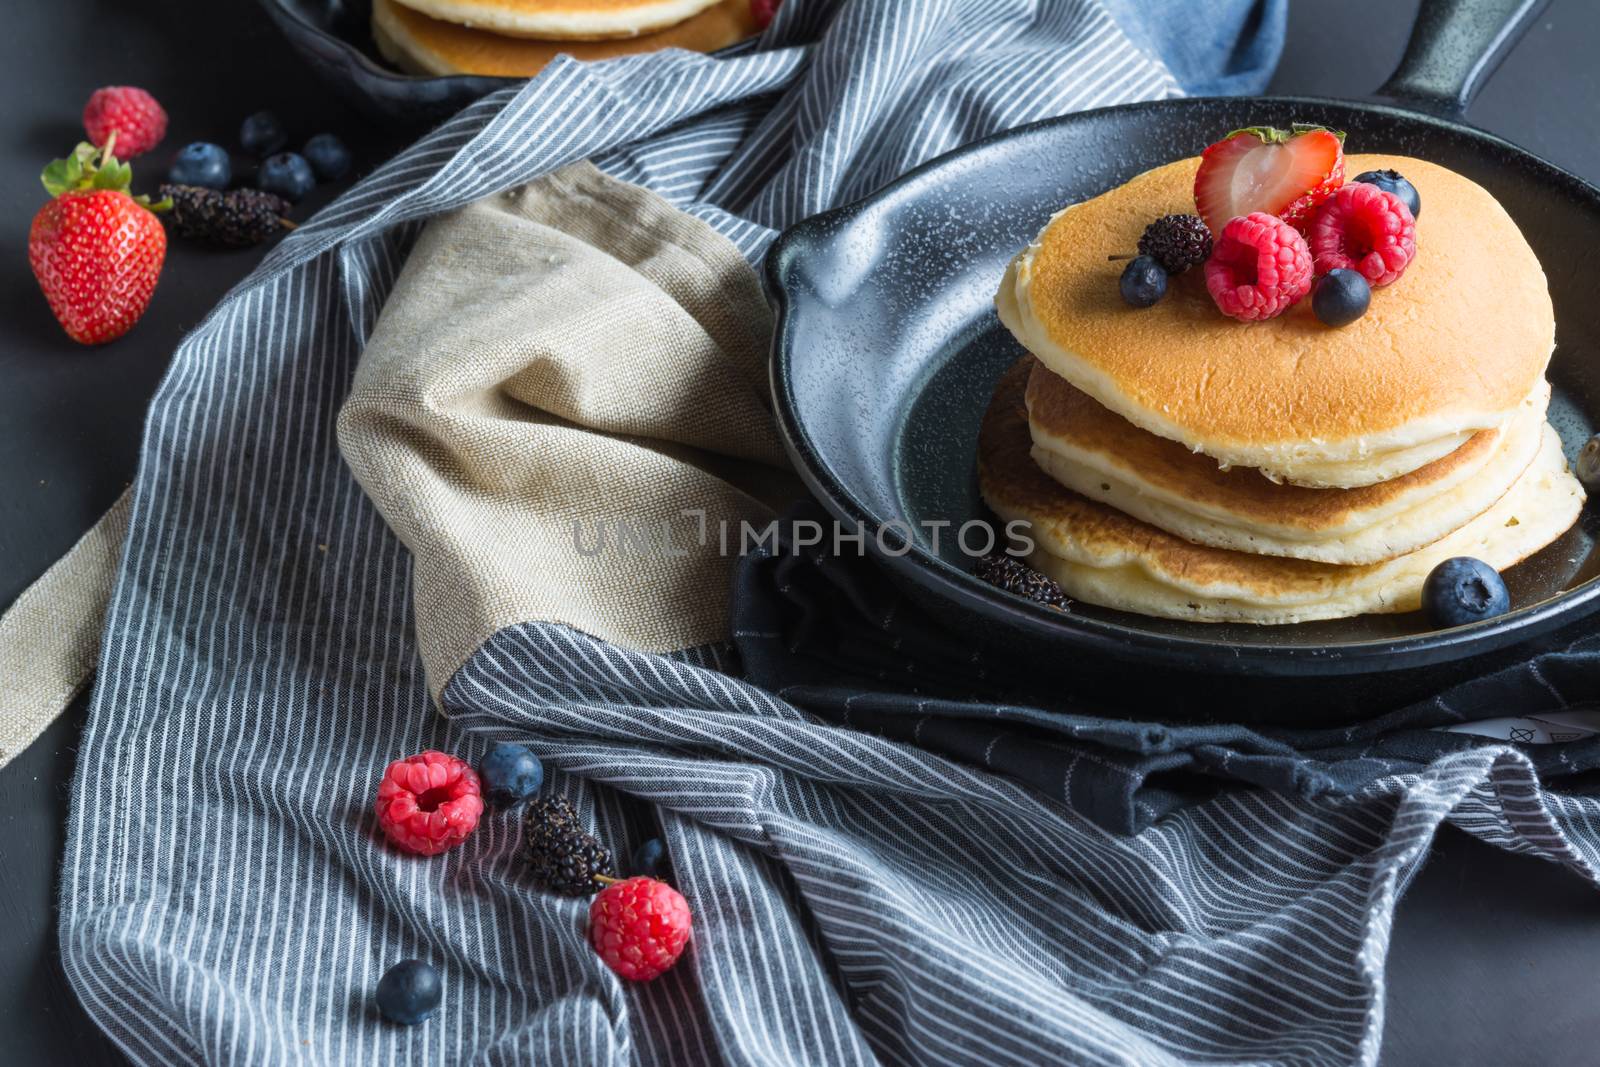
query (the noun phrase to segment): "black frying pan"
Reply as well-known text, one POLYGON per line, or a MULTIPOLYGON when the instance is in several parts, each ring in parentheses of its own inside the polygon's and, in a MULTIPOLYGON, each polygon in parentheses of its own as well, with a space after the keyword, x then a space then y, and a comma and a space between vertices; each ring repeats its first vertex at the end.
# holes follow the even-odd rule
MULTIPOLYGON (((1497 195, 1547 266, 1587 259, 1600 244, 1600 190, 1460 119, 1477 86, 1545 5, 1547 0, 1425 0, 1400 67, 1379 93, 1396 104, 1277 97, 1167 100, 1073 114, 992 137, 920 168, 863 202, 807 220, 783 235, 767 259, 769 288, 779 316, 772 367, 775 406, 793 459, 811 489, 838 518, 875 527, 897 519, 914 527, 905 554, 883 553, 883 565, 916 598, 989 644, 1026 653, 1031 670, 1042 664, 1108 665, 1120 688, 1136 662, 1144 679, 1172 671, 1269 680, 1226 687, 1347 705, 1361 692, 1398 700, 1459 674, 1528 652, 1531 643, 1600 609, 1600 522, 1591 503, 1577 529, 1508 573, 1514 612, 1474 626, 1432 632, 1418 613, 1279 627, 1197 624, 1146 618, 1078 604, 1065 616, 988 587, 970 575, 971 560, 945 540, 937 552, 919 522, 981 517, 973 461, 978 422, 995 380, 1022 352, 993 316, 992 296, 1007 261, 1058 207, 1102 192, 1151 167, 1197 152, 1227 131, 1248 125, 1317 122, 1347 130, 1352 152, 1395 152, 1429 159, 1467 175, 1497 195)), ((1552 417, 1572 457, 1600 415, 1600 311, 1590 271, 1550 269, 1557 324, 1552 417)))

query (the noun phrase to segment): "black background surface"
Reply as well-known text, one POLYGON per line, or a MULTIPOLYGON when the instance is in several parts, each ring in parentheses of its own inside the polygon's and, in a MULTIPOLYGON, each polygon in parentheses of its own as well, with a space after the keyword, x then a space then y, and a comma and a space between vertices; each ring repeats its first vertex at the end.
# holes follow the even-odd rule
MULTIPOLYGON (((26 227, 44 197, 37 171, 81 137, 79 114, 89 91, 101 84, 137 84, 154 92, 172 116, 168 139, 134 171, 139 188, 153 188, 174 149, 197 138, 231 144, 246 113, 269 106, 283 117, 295 143, 325 129, 345 136, 365 170, 411 139, 405 133, 374 128, 311 79, 259 10, 247 2, 60 0, 11 4, 0 48, 0 351, 0 605, 6 605, 75 542, 132 479, 145 407, 178 341, 259 258, 259 251, 209 252, 175 241, 151 310, 130 335, 105 349, 82 349, 65 338, 49 313, 26 266, 26 227)), ((1600 952, 1600 898, 1572 876, 1542 862, 1501 853, 1448 828, 1399 907, 1389 965, 1384 1064, 1593 1063, 1600 1055, 1600 1002, 1593 991, 1600 952)), ((76 744, 85 712, 82 701, 0 773, 0 1060, 11 1064, 122 1063, 78 1005, 57 963, 53 903, 76 744)), ((1555 0, 1474 103, 1471 120, 1592 181, 1600 184, 1600 5, 1588 0, 1555 0)), ((1362 97, 1383 81, 1402 51, 1417 0, 1294 1, 1288 43, 1271 92, 1362 97)), ((298 212, 304 217, 340 190, 319 190, 298 212)))

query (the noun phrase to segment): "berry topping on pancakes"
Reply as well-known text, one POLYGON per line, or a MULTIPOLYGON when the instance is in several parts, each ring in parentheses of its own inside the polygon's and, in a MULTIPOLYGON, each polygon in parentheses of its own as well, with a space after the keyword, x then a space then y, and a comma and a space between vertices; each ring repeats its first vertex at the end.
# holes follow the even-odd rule
POLYGON ((1298 227, 1344 183, 1343 134, 1323 127, 1297 124, 1288 130, 1262 126, 1237 130, 1205 149, 1195 181, 1194 194, 1199 214, 1213 234, 1219 234, 1231 219, 1257 212, 1275 215, 1298 227))
POLYGON ((1354 270, 1334 269, 1316 280, 1312 293, 1312 309, 1317 318, 1326 325, 1336 327, 1348 325, 1366 313, 1371 301, 1371 288, 1363 276, 1354 270))
POLYGON ((1213 236, 1202 220, 1194 215, 1169 214, 1161 217, 1148 225, 1138 241, 1139 254, 1153 256, 1169 274, 1176 275, 1203 263, 1210 256, 1213 236))
POLYGON ((1207 288, 1214 302, 1224 315, 1244 321, 1258 321, 1279 315, 1307 294, 1313 281, 1312 256, 1301 234, 1280 218, 1262 211, 1228 221, 1216 240, 1213 252, 1204 269, 1207 288))
POLYGON ((1307 238, 1318 274, 1349 268, 1362 274, 1373 287, 1385 286, 1397 280, 1416 256, 1415 222, 1410 210, 1397 195, 1370 184, 1354 183, 1341 189, 1318 211, 1307 230, 1307 238))
POLYGON ((1147 255, 1140 255, 1131 260, 1121 275, 1119 284, 1122 297, 1129 306, 1136 308, 1146 308, 1154 305, 1165 295, 1168 285, 1168 273, 1154 257, 1147 255))
POLYGON ((1410 210, 1414 218, 1420 218, 1420 196, 1414 185, 1395 169, 1380 169, 1361 173, 1350 181, 1357 183, 1372 184, 1399 197, 1410 210))

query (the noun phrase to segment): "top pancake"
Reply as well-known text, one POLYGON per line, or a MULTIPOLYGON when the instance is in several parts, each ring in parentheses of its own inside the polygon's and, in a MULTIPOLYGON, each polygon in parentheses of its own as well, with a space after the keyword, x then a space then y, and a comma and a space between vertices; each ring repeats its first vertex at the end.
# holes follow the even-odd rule
POLYGON ((716 0, 400 0, 404 5, 436 19, 506 35, 552 40, 596 40, 633 37, 661 30, 685 21, 720 1, 716 0))
POLYGON ((1344 161, 1347 174, 1388 167, 1402 171, 1419 190, 1418 255, 1400 281, 1374 291, 1369 313, 1347 327, 1332 329, 1316 321, 1308 298, 1274 320, 1245 324, 1221 315, 1208 296, 1198 267, 1174 279, 1167 297, 1150 309, 1132 310, 1119 299, 1118 276, 1124 264, 1106 260, 1109 254, 1132 251, 1146 223, 1166 213, 1193 213, 1194 158, 1150 170, 1115 190, 1060 212, 1012 263, 996 300, 1002 319, 1024 346, 1069 382, 1132 423, 1231 465, 1256 467, 1274 478, 1315 486, 1359 487, 1405 474, 1451 451, 1478 430, 1496 427, 1507 419, 1541 379, 1555 340, 1553 310, 1540 264, 1513 221, 1488 192, 1466 178, 1420 159, 1355 154, 1344 161))
POLYGON ((393 0, 373 0, 373 33, 386 58, 408 69, 430 75, 469 74, 508 77, 532 77, 560 53, 582 60, 598 60, 668 48, 710 52, 731 45, 758 32, 748 0, 725 0, 686 21, 659 32, 622 40, 554 42, 511 37, 427 17, 393 0))

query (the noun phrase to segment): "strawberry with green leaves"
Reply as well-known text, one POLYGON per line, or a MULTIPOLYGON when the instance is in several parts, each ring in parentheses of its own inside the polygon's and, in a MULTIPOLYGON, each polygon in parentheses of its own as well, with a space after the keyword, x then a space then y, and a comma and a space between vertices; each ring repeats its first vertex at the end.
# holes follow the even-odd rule
POLYGON ((114 135, 101 148, 82 142, 70 156, 47 165, 40 179, 53 198, 36 213, 29 235, 29 263, 57 320, 75 341, 97 345, 118 338, 131 329, 147 308, 164 263, 167 236, 156 214, 167 206, 129 195, 131 168, 114 156, 114 135))

